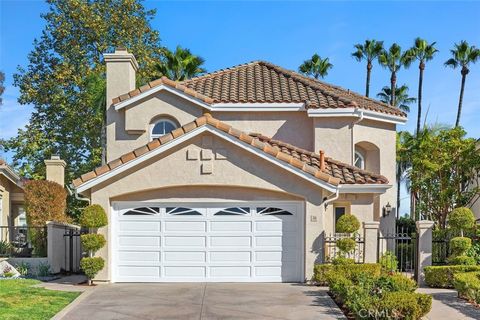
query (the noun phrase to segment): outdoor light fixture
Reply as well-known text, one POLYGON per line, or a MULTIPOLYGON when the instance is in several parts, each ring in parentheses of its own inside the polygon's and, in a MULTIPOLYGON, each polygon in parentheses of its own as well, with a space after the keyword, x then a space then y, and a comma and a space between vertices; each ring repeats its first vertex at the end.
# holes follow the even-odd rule
POLYGON ((389 215, 392 211, 392 207, 389 202, 388 202, 386 206, 383 209, 383 217, 385 217, 389 215))

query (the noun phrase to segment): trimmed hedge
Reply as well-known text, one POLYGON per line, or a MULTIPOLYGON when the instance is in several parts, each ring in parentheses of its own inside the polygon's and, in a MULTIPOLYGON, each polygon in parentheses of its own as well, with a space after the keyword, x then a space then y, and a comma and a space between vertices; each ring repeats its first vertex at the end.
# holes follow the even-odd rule
POLYGON ((81 268, 84 272, 88 279, 93 279, 99 271, 103 269, 105 262, 103 258, 99 257, 88 257, 86 258, 82 258, 80 262, 80 266, 81 268))
POLYGON ((446 266, 435 266, 425 267, 424 271, 425 273, 425 280, 426 284, 430 287, 439 288, 454 288, 454 276, 456 273, 467 272, 471 272, 480 271, 480 266, 451 265, 446 266))
POLYGON ((86 207, 81 214, 79 221, 82 227, 91 228, 100 228, 106 226, 108 223, 108 219, 105 210, 101 206, 97 204, 93 204, 86 207))
POLYGON ((458 255, 460 256, 451 257, 447 259, 448 264, 453 265, 471 265, 469 266, 476 265, 476 258, 465 255, 458 255))
POLYGON ((472 246, 472 242, 470 238, 464 237, 455 237, 450 240, 450 248, 453 257, 464 255, 468 249, 472 246))
POLYGON ((345 253, 349 253, 355 249, 356 243, 354 239, 350 238, 343 238, 338 240, 337 239, 336 245, 339 249, 341 251, 345 253))
POLYGON ((81 243, 84 250, 88 251, 92 251, 94 252, 102 248, 106 243, 105 237, 101 234, 84 234, 82 235, 81 236, 81 243))
POLYGON ((329 279, 333 277, 337 274, 342 274, 345 278, 350 279, 356 279, 361 274, 368 274, 374 276, 380 276, 381 272, 381 264, 349 264, 319 264, 314 266, 314 273, 313 280, 321 285, 326 285, 329 283, 329 279))
POLYGON ((465 273, 458 273, 454 275, 454 286, 458 293, 459 297, 475 303, 480 305, 480 272, 467 272, 465 273))
POLYGON ((360 227, 360 223, 358 219, 352 214, 345 214, 340 217, 336 223, 335 227, 335 231, 339 233, 353 233, 357 231, 360 227))

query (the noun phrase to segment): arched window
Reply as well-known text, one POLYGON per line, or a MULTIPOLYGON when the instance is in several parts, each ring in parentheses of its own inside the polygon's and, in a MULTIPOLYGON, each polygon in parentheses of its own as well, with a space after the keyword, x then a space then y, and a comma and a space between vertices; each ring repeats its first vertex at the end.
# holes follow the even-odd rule
POLYGON ((151 129, 150 136, 151 140, 158 138, 164 135, 169 133, 177 128, 177 125, 172 121, 168 119, 163 118, 156 121, 156 122, 151 125, 151 129))
POLYGON ((363 156, 360 152, 356 151, 355 154, 354 165, 359 168, 363 170, 364 168, 365 170, 365 160, 363 156))

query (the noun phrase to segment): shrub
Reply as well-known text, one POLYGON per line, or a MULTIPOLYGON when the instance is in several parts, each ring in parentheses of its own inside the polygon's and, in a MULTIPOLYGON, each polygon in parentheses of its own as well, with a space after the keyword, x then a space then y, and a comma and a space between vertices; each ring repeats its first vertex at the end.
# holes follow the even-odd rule
POLYGON ((398 262, 397 258, 394 254, 394 253, 390 251, 385 251, 387 252, 383 253, 379 260, 380 265, 382 266, 382 270, 386 272, 390 272, 397 271, 398 266, 398 262))
POLYGON ((314 266, 314 270, 313 281, 320 285, 328 285, 326 274, 333 268, 333 264, 318 264, 314 266))
POLYGON ((337 257, 333 259, 332 260, 332 264, 337 265, 354 264, 355 262, 355 260, 353 258, 337 257))
POLYGON ((89 257, 85 258, 82 258, 80 262, 80 266, 81 268, 84 272, 88 279, 92 279, 97 275, 99 271, 103 269, 104 265, 104 259, 100 257, 89 257))
POLYGON ((382 312, 386 315, 385 319, 420 319, 428 313, 431 309, 432 297, 426 294, 422 294, 410 292, 399 291, 397 292, 389 292, 384 295, 381 300, 379 311, 382 312))
POLYGON ((350 214, 345 214, 340 217, 336 223, 335 229, 337 229, 335 231, 339 233, 353 233, 357 231, 360 227, 360 223, 356 217, 354 215, 350 214))
POLYGON ((85 235, 81 235, 81 242, 83 249, 90 252, 90 251, 94 252, 102 248, 106 243, 105 237, 103 235, 99 234, 83 234, 85 235))
POLYGON ((470 257, 466 255, 459 255, 461 256, 449 257, 447 260, 448 264, 453 265, 476 265, 476 261, 474 257, 470 257))
POLYGON ((0 256, 9 256, 11 252, 12 248, 12 244, 5 240, 1 240, 3 241, 0 241, 0 256))
POLYGON ((40 277, 46 277, 50 275, 51 273, 51 268, 49 264, 47 263, 42 263, 44 262, 40 263, 39 264, 37 267, 37 275, 40 277))
POLYGON ((343 254, 347 254, 351 252, 355 249, 356 243, 354 239, 350 238, 344 238, 336 241, 336 245, 343 254))
POLYGON ((31 267, 30 264, 22 261, 23 262, 21 262, 15 266, 15 269, 23 276, 27 276, 30 272, 31 267))
POLYGON ((469 272, 480 271, 480 266, 460 266, 450 265, 448 266, 432 266, 424 268, 425 276, 425 281, 428 286, 436 288, 453 288, 454 275, 458 273, 465 272, 469 272))
POLYGON ((55 182, 44 180, 33 180, 26 183, 25 188, 25 209, 27 220, 27 224, 30 226, 44 226, 47 221, 66 222, 70 222, 65 212, 66 208, 66 200, 67 194, 65 190, 62 186, 55 182))
POLYGON ((327 285, 329 282, 329 280, 333 280, 338 277, 342 276, 348 279, 356 279, 361 273, 369 274, 373 276, 380 276, 381 272, 381 266, 378 264, 355 264, 347 262, 348 263, 332 264, 318 264, 314 266, 314 273, 313 280, 321 285, 327 285))
POLYGON ((458 273, 454 275, 454 286, 458 293, 459 297, 475 303, 480 304, 480 272, 467 272, 465 273, 458 273))
POLYGON ((83 211, 80 216, 79 222, 82 227, 91 228, 98 228, 106 226, 108 222, 107 216, 105 210, 100 205, 94 204, 86 207, 83 211))
POLYGON ((466 252, 466 255, 475 259, 476 263, 476 264, 480 264, 480 242, 477 241, 477 242, 473 244, 471 248, 466 252))
POLYGON ((379 278, 379 281, 382 282, 382 288, 388 288, 389 291, 403 291, 414 292, 417 288, 417 284, 414 280, 404 276, 404 275, 397 273, 393 273, 395 274, 384 275, 379 278))
POLYGON ((475 218, 471 209, 463 207, 461 207, 453 210, 449 213, 448 218, 448 224, 454 229, 460 232, 463 238, 463 230, 469 229, 473 227, 475 223, 475 218))
POLYGON ((466 237, 455 237, 450 240, 450 249, 452 253, 452 256, 456 256, 465 255, 466 251, 470 249, 471 245, 471 239, 466 237))

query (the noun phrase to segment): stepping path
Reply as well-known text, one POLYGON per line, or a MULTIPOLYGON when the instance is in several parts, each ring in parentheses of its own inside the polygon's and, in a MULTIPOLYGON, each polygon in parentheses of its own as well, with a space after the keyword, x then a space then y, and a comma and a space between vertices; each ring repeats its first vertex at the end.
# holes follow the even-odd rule
POLYGON ((470 319, 480 319, 480 309, 468 303, 464 300, 458 298, 457 291, 450 289, 420 288, 416 292, 430 294, 433 298, 431 310, 424 319, 432 320, 443 319, 459 320, 470 319))

